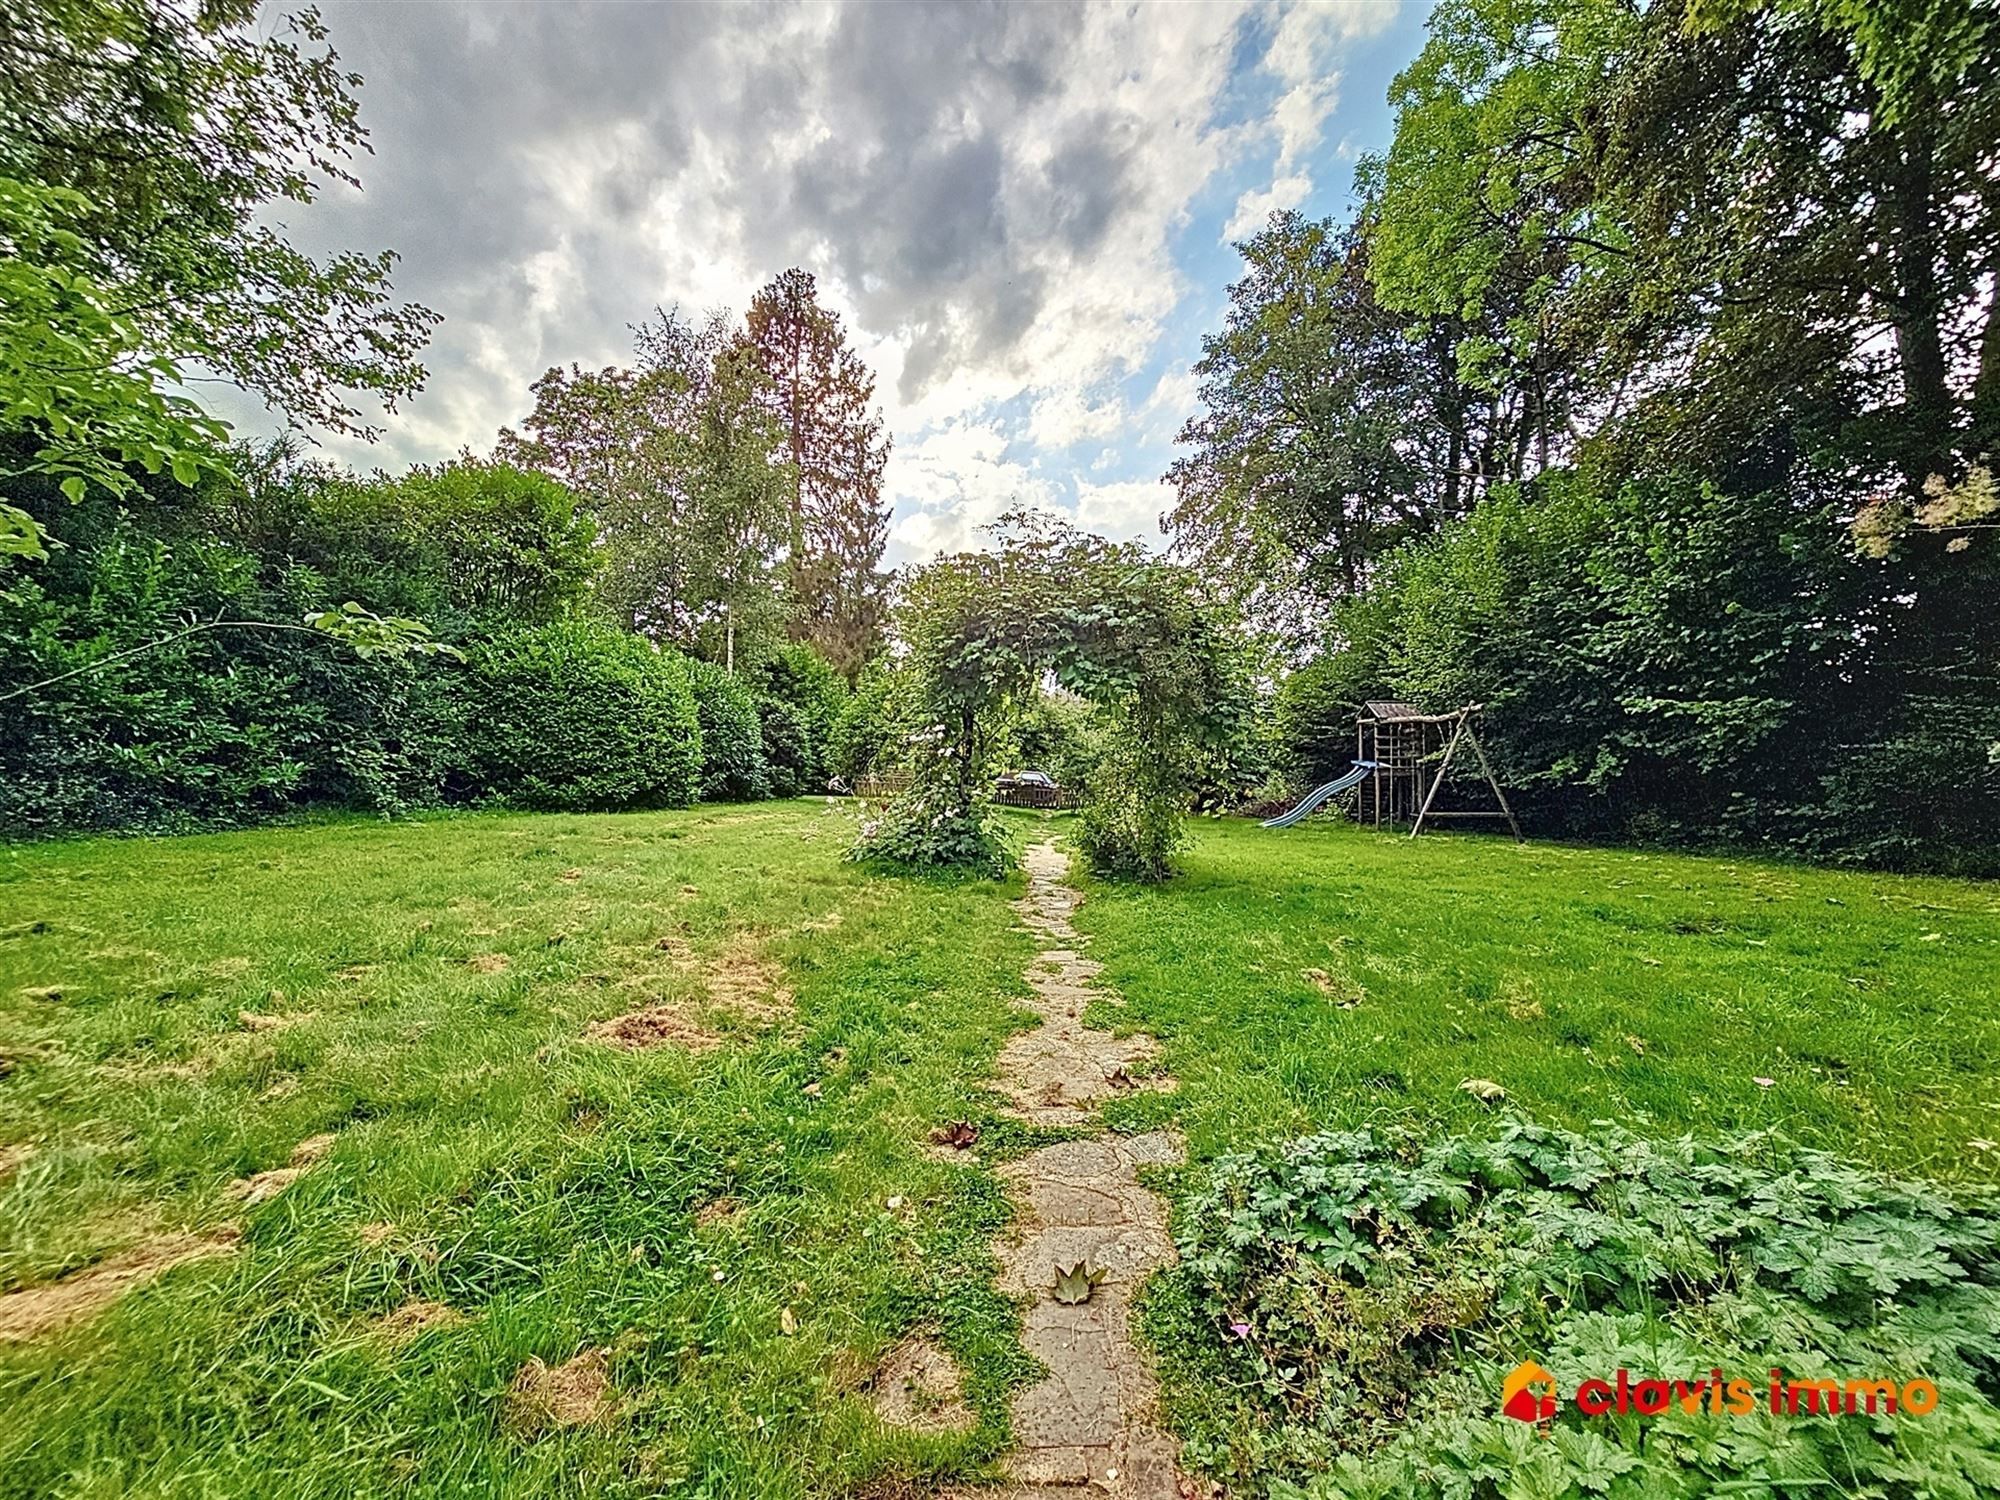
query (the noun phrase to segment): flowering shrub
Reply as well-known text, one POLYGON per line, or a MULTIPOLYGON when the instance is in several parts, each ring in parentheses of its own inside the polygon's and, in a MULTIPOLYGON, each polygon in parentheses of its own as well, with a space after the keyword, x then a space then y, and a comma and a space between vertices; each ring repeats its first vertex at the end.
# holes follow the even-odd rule
POLYGON ((966 868, 999 878, 1010 868, 1014 858, 1001 824, 977 788, 961 786, 959 745, 938 725, 913 734, 906 754, 914 776, 909 791, 865 819, 849 858, 915 868, 966 868))
POLYGON ((858 841, 850 851, 850 859, 876 861, 912 868, 955 868, 972 870, 997 878, 1004 876, 1015 859, 999 820, 982 804, 969 809, 927 808, 906 800, 897 800, 863 822, 858 841))

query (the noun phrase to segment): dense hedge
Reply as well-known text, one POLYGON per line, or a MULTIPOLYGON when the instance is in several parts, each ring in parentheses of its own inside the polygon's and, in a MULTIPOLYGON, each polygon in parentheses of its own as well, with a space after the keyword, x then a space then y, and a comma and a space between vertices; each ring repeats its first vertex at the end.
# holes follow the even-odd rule
POLYGON ((2000 679, 1972 601, 2000 593, 2000 548, 1921 554, 1895 563, 1856 558, 1832 499, 1774 494, 1739 497, 1675 476, 1633 482, 1605 495, 1573 475, 1556 474, 1532 491, 1503 491, 1436 537, 1394 557, 1371 589, 1337 615, 1334 648, 1283 684, 1275 714, 1285 746, 1306 780, 1330 774, 1351 759, 1354 707, 1363 698, 1392 695, 1441 710, 1476 701, 1489 705, 1485 744, 1533 825, 1543 831, 1760 845, 1844 863, 2000 874, 2000 679))
POLYGON ((686 806, 695 800, 701 780, 702 744, 695 698, 684 661, 635 636, 595 623, 573 621, 507 634, 474 647, 467 664, 466 759, 482 789, 516 806, 565 810, 686 806))
POLYGON ((712 663, 692 659, 686 664, 701 728, 702 760, 699 793, 701 800, 715 802, 758 800, 771 794, 756 696, 741 678, 712 663))
POLYGON ((252 560, 222 542, 196 535, 155 536, 116 514, 80 511, 68 519, 66 546, 41 565, 14 570, 0 589, 0 692, 93 668, 0 705, 0 829, 10 838, 119 829, 166 831, 251 821, 300 807, 332 805, 387 811, 438 799, 450 772, 456 700, 435 690, 441 668, 431 663, 365 661, 332 641, 293 630, 230 625, 198 631, 128 658, 111 659, 182 632, 194 621, 294 623, 311 603, 295 578, 261 579, 252 560))
MULTIPOLYGON (((391 814, 429 806, 503 802, 559 808, 686 805, 697 794, 702 740, 685 664, 633 635, 571 619, 594 565, 566 492, 540 477, 474 462, 369 483, 244 452, 233 459, 246 480, 192 492, 164 485, 131 506, 43 497, 42 515, 64 544, 49 557, 0 573, 0 692, 33 688, 0 708, 0 838, 230 826, 306 810, 351 808, 391 814), (381 612, 416 612, 467 658, 371 658, 298 625, 304 613, 352 598, 381 612)), ((719 748, 755 787, 757 713, 745 690, 727 688, 719 748)))
POLYGON ((828 757, 834 727, 848 694, 845 682, 833 668, 807 646, 794 644, 779 648, 749 673, 756 696, 771 795, 785 797, 824 792, 831 772, 828 757))

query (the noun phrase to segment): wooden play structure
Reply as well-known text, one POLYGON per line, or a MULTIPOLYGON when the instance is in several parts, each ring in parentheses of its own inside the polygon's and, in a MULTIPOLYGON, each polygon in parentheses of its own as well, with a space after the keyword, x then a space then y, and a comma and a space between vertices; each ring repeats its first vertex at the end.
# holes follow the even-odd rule
POLYGON ((1377 827, 1408 823, 1414 838, 1429 824, 1450 820, 1504 820, 1518 841, 1522 834, 1477 737, 1474 721, 1484 707, 1474 703, 1449 714, 1426 714, 1412 704, 1394 701, 1367 701, 1357 716, 1354 769, 1316 789, 1287 813, 1265 821, 1265 827, 1290 827, 1342 793, 1353 791, 1352 817, 1377 827), (1462 747, 1468 747, 1497 806, 1491 810, 1440 804, 1439 798, 1462 747))
POLYGON ((1504 819, 1518 841, 1522 834, 1481 746, 1472 723, 1484 705, 1471 703, 1449 714, 1427 714, 1405 701, 1366 701, 1356 721, 1356 765, 1372 764, 1372 774, 1360 784, 1354 810, 1355 819, 1376 825, 1410 823, 1413 838, 1429 823, 1447 820, 1504 819), (1497 805, 1493 810, 1439 806, 1438 798, 1461 746, 1469 747, 1497 805))

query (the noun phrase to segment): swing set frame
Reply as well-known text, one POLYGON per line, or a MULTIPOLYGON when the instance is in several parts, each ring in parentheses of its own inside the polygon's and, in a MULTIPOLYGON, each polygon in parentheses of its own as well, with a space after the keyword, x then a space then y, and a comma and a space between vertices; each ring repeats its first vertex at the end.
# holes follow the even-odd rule
POLYGON ((1356 762, 1374 764, 1374 773, 1359 790, 1352 810, 1356 821, 1382 825, 1410 821, 1410 837, 1416 838, 1428 825, 1449 820, 1504 820, 1518 842, 1523 836, 1473 725, 1485 706, 1474 702, 1448 714, 1426 714, 1407 702, 1371 701, 1364 703, 1356 724, 1356 762), (1461 745, 1469 745, 1482 776, 1497 802, 1497 810, 1442 809, 1435 804, 1461 745))

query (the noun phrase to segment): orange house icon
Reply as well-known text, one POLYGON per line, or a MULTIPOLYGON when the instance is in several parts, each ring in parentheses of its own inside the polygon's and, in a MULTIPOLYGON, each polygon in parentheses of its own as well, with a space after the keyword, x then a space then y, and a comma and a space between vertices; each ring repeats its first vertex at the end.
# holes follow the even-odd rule
POLYGON ((1508 1374, 1503 1383, 1502 1396, 1502 1410, 1505 1415, 1524 1422, 1532 1423, 1553 1418, 1557 1410, 1556 1381, 1552 1373, 1534 1361, 1524 1361, 1508 1374))

